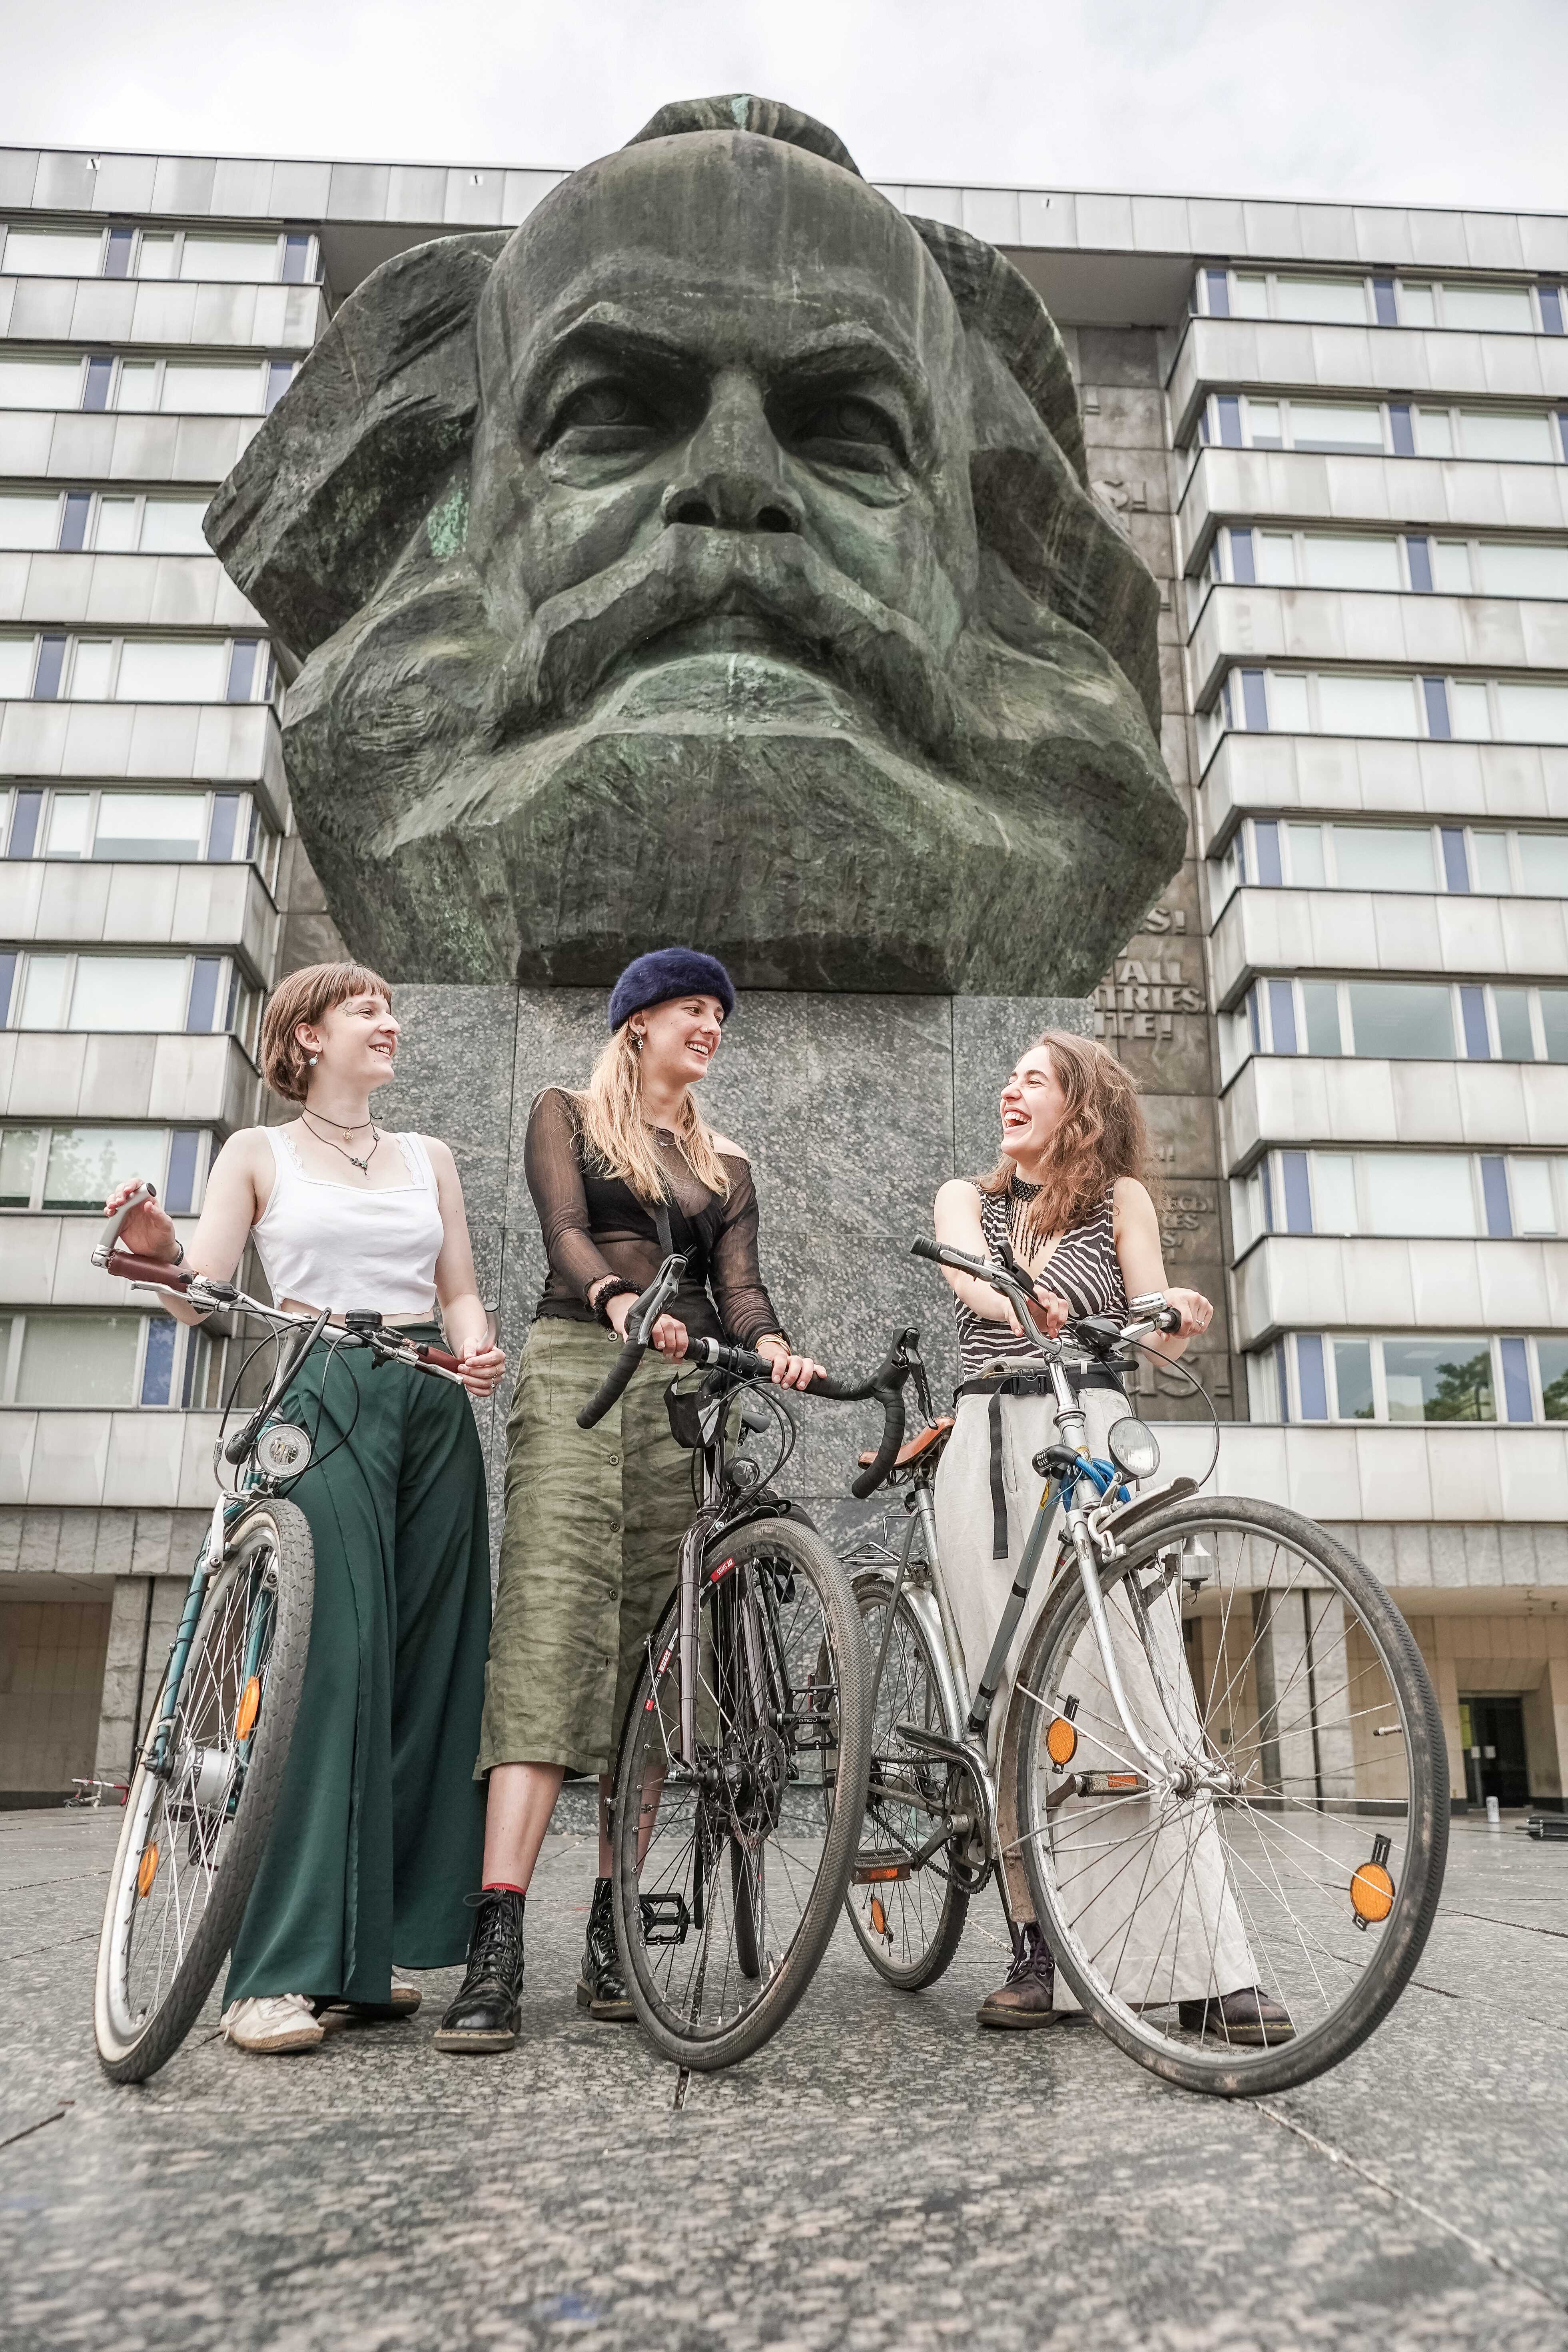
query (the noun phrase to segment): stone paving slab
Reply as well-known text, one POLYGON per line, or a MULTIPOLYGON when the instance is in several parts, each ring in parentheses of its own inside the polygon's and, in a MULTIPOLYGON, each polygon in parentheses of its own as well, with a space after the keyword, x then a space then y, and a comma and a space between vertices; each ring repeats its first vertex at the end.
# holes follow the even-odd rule
POLYGON ((901 1999, 873 1979, 842 1928, 811 1994, 778 2041, 744 2069, 691 2080, 678 2109, 675 2075, 631 2029, 591 2026, 573 2000, 594 1860, 584 1808, 547 1843, 530 1907, 526 2042, 499 2061, 446 2060, 429 2042, 452 1972, 425 1978, 426 2005, 414 2022, 339 2034, 304 2059, 249 2060, 216 2039, 216 2001, 179 2056, 146 2087, 117 2090, 100 2077, 90 2046, 90 1974, 117 1815, 62 1812, 0 1815, 0 2339, 9 2352, 60 2347, 376 2352, 572 2346, 605 2352, 896 2352, 970 2344, 985 2352, 1278 2352, 1350 2344, 1531 2352, 1568 2346, 1568 2237, 1562 2216, 1568 2119, 1568 1851, 1457 1821, 1445 1904, 1415 1986, 1373 2041, 1329 2077, 1264 2105, 1225 2105, 1164 2090, 1083 2025, 1030 2036, 981 2036, 973 2008, 999 1970, 1002 1920, 991 1899, 975 1908, 953 1969, 926 1996, 901 1999))

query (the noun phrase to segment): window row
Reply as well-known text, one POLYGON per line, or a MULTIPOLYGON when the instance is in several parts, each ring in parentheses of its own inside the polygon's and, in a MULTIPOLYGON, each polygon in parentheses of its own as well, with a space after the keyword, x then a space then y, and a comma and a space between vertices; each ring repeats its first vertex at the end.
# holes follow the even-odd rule
POLYGON ((1525 1423, 1568 1421, 1568 1338, 1558 1336, 1348 1336, 1298 1332, 1247 1358, 1250 1415, 1253 1420, 1310 1423, 1325 1421, 1525 1423))
POLYGON ((1438 538, 1425 534, 1332 533, 1246 525, 1221 529, 1211 544, 1208 569, 1211 580, 1238 585, 1272 585, 1556 600, 1568 598, 1568 543, 1438 538))
POLYGON ((153 792, 37 785, 0 786, 0 854, 8 859, 111 860, 121 862, 257 862, 270 889, 276 882, 281 838, 264 824, 251 793, 227 790, 153 792))
POLYGON ((241 703, 269 700, 277 679, 270 646, 259 639, 195 636, 97 637, 46 632, 34 635, 0 635, 0 699, 241 703))
POLYGON ((0 275, 60 278, 96 277, 203 282, 302 284, 314 282, 319 275, 317 240, 308 232, 249 234, 218 233, 114 223, 104 226, 47 227, 15 224, 0 229, 0 275))
POLYGON ((201 527, 208 501, 204 498, 92 492, 78 490, 0 493, 0 551, 101 551, 205 555, 209 552, 201 527))
POLYGON ((1191 298, 1191 310, 1207 317, 1563 335, 1568 317, 1563 284, 1407 278, 1402 275, 1327 276, 1211 267, 1199 271, 1191 298))
POLYGON ((1214 898, 1216 909, 1237 886, 1568 897, 1568 834, 1454 825, 1307 823, 1258 818, 1244 820, 1219 860, 1214 898))
POLYGON ((220 1403, 226 1343, 220 1336, 181 1325, 166 1315, 121 1312, 102 1314, 46 1311, 0 1317, 0 1404, 38 1407, 77 1406, 100 1409, 136 1406, 214 1409, 220 1403))
POLYGON ((197 1128, 56 1126, 0 1127, 0 1210, 99 1213, 110 1191, 132 1177, 153 1181, 162 1203, 172 1216, 199 1213, 213 1140, 208 1131, 197 1128))
POLYGON ((286 356, 216 361, 178 358, 123 357, 70 352, 51 356, 0 356, 0 409, 237 415, 270 413, 288 389, 299 362, 286 356))
POLYGON ((1252 984, 1241 1012, 1228 1017, 1230 1052, 1239 1063, 1248 1044, 1257 1054, 1363 1058, 1568 1062, 1568 989, 1363 979, 1265 978, 1252 984), (1234 1034, 1245 1019, 1246 1040, 1234 1034))
POLYGON ((1415 404, 1409 402, 1338 401, 1218 393, 1209 395, 1198 417, 1200 440, 1225 447, 1431 457, 1458 457, 1487 461, 1568 462, 1568 412, 1415 404))
POLYGON ((231 957, 91 954, 0 949, 0 1029, 53 1032, 231 1034, 254 1055, 260 992, 245 982, 231 957))
POLYGON ((1357 1151, 1277 1150, 1267 1153, 1247 1178, 1231 1181, 1232 1207, 1237 1255, 1268 1234, 1404 1238, 1510 1238, 1568 1234, 1568 1160, 1546 1156, 1421 1151, 1357 1151))
POLYGON ((1197 714, 1198 745, 1205 762, 1226 730, 1539 744, 1568 744, 1568 685, 1468 677, 1243 667, 1226 672, 1215 701, 1197 714))

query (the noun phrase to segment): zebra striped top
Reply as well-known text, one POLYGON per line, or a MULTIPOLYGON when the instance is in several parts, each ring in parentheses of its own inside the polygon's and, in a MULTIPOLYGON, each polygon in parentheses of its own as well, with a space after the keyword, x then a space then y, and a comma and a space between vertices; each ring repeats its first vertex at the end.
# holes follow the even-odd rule
MULTIPOLYGON (((1062 1234, 1038 1274, 1050 1288, 1068 1299, 1076 1315, 1115 1313, 1126 1317, 1129 1301, 1113 1237, 1114 1191, 1109 1186, 1089 1219, 1062 1234)), ((963 1299, 954 1297, 962 1381, 973 1379, 992 1359, 1026 1359, 1037 1351, 1034 1341, 1015 1335, 1005 1324, 982 1318, 963 1299)), ((994 1256, 1002 1238, 1015 1239, 1020 1212, 1031 1192, 1015 1177, 1005 1193, 981 1193, 981 1224, 989 1253, 994 1256)))

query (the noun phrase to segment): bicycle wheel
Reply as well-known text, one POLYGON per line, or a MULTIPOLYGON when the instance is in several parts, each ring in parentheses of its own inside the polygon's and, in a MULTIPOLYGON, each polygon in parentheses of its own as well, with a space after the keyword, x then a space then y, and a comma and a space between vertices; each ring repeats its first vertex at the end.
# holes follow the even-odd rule
POLYGON ((884 1570, 864 1570, 853 1582, 872 1667, 888 1643, 871 1707, 871 1764, 868 1798, 853 1880, 845 1903, 861 1948, 880 1977, 901 1990, 916 1991, 936 1981, 950 1965, 963 1931, 970 1896, 944 1850, 917 1860, 928 1839, 966 1802, 966 1777, 956 1768, 898 1738, 900 1725, 956 1739, 963 1727, 949 1719, 937 1658, 937 1639, 905 1587, 888 1627, 894 1579, 884 1570))
MULTIPOLYGON (((144 2081, 172 2056, 200 2013, 237 1930, 273 1817, 291 1738, 308 1647, 313 1599, 313 1555, 308 1523, 296 1505, 269 1499, 251 1506, 230 1531, 227 1554, 204 1591, 165 1743, 166 1769, 151 1768, 152 1734, 132 1779, 104 1914, 95 1984, 94 2025, 100 2061, 116 2082, 144 2081)), ((159 1724, 168 1686, 166 1677, 149 1721, 159 1724)))
POLYGON ((1127 1555, 1101 1572, 1114 1660, 1143 1741, 1169 1764, 1151 1773, 1133 1748, 1112 1698, 1077 1569, 1070 1560, 1026 1654, 1009 1715, 1024 1858, 1037 1913, 1071 1991, 1121 2049, 1171 2083, 1222 2095, 1271 2093, 1314 2077, 1347 2056, 1382 2021, 1409 1979, 1431 1926, 1442 1884, 1449 1822, 1446 1748, 1435 1696, 1412 1634, 1365 1566, 1310 1521, 1290 1511, 1243 1499, 1179 1500, 1127 1533, 1127 1555), (1289 2024, 1275 2024, 1249 1991, 1258 1989, 1288 2010, 1289 2024))
POLYGON ((642 2025, 663 2053, 683 2066, 710 2071, 750 2056, 778 2030, 805 1991, 830 1938, 853 1863, 868 1770, 865 1651, 853 1594, 832 1550, 807 1528, 768 1519, 725 1537, 705 1570, 700 1596, 695 1771, 681 1760, 678 1595, 650 1644, 620 1742, 614 1820, 616 1927, 629 1991, 642 2025))

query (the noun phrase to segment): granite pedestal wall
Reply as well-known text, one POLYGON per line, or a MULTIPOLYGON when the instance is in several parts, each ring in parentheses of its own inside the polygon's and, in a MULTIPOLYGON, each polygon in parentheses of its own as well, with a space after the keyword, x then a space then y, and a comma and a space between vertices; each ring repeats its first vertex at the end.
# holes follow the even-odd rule
MULTIPOLYGON (((956 1365, 950 1296, 934 1269, 909 1258, 910 1241, 929 1230, 932 1195, 942 1180, 994 1164, 998 1089, 1022 1045, 1047 1024, 1088 1032, 1093 1009, 1083 1000, 753 992, 743 995, 701 1099, 712 1124, 744 1145, 753 1162, 761 1206, 763 1277, 791 1333, 837 1371, 869 1368, 899 1327, 919 1326, 939 1401, 951 1391, 956 1365)), ((404 1034, 395 1090, 377 1101, 389 1123, 442 1135, 452 1143, 462 1174, 482 1294, 500 1307, 504 1345, 515 1365, 543 1281, 542 1246, 521 1163, 529 1107, 545 1085, 581 1085, 605 1034, 603 991, 410 985, 396 992, 404 1034)), ((878 1410, 805 1402, 798 1412, 802 1447, 784 1483, 808 1509, 837 1519, 858 1451, 879 1427, 878 1410)), ((489 1412, 487 1435, 496 1501, 510 1382, 489 1412)))

